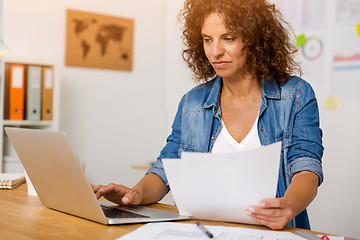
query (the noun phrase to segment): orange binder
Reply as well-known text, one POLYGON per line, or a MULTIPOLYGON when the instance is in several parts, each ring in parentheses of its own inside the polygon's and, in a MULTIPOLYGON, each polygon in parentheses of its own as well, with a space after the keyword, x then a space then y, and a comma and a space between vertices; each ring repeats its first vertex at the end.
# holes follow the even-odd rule
POLYGON ((41 118, 43 120, 52 120, 53 98, 53 67, 42 66, 42 94, 41 107, 42 111, 41 118))
POLYGON ((24 118, 24 109, 25 79, 25 65, 21 64, 11 64, 10 67, 10 73, 9 96, 9 119, 12 120, 23 120, 24 118))

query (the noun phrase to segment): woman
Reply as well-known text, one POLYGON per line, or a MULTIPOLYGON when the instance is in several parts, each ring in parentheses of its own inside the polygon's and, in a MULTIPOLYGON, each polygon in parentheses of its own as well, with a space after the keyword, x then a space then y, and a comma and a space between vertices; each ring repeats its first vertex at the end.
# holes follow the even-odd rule
POLYGON ((309 229, 309 222, 305 209, 316 196, 317 190, 323 179, 321 159, 323 153, 322 140, 322 132, 319 126, 319 120, 317 102, 311 86, 299 77, 290 76, 299 69, 292 56, 296 51, 283 24, 280 14, 273 5, 263 0, 186 0, 182 14, 185 21, 183 33, 185 46, 183 57, 193 71, 196 79, 205 82, 185 94, 180 103, 172 128, 172 132, 156 163, 133 188, 115 184, 92 186, 97 197, 103 196, 113 202, 126 205, 150 204, 159 201, 169 190, 161 159, 166 158, 178 158, 181 151, 210 152, 225 152, 249 150, 278 141, 282 141, 279 178, 276 198, 263 200, 257 205, 249 206, 246 213, 259 223, 274 229, 282 229, 285 225, 309 229))

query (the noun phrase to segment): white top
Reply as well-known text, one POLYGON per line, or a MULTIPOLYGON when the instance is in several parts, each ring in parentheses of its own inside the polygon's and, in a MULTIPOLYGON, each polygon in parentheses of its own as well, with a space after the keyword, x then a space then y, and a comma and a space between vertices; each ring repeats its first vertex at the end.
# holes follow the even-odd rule
POLYGON ((227 153, 231 152, 244 151, 253 150, 260 147, 261 145, 257 129, 258 121, 258 117, 257 117, 251 129, 244 139, 240 142, 240 143, 235 140, 228 131, 223 121, 221 121, 222 125, 222 129, 220 133, 215 141, 212 149, 212 153, 227 153))

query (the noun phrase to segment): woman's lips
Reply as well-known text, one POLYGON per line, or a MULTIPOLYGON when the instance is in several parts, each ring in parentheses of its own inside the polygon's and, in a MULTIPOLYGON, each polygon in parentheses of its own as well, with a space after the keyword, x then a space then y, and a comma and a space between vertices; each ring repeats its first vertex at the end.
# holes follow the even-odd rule
POLYGON ((215 61, 214 63, 213 61, 213 66, 219 68, 224 67, 232 62, 228 61, 215 61))

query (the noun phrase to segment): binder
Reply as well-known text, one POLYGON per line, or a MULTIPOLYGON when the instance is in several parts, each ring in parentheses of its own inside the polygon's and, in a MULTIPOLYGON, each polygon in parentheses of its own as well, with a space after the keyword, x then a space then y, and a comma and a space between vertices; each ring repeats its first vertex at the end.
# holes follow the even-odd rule
POLYGON ((27 120, 39 121, 41 118, 41 75, 42 71, 41 70, 41 66, 29 65, 27 66, 26 81, 26 106, 25 110, 26 114, 25 115, 27 120))
POLYGON ((9 95, 9 119, 12 120, 23 120, 24 118, 24 109, 25 83, 25 65, 21 64, 11 64, 10 66, 10 70, 9 95))
POLYGON ((52 108, 53 102, 53 67, 46 66, 42 66, 42 91, 41 112, 41 119, 44 120, 52 120, 52 112, 53 106, 52 108))

